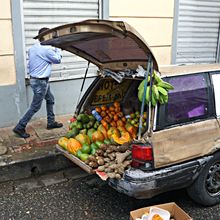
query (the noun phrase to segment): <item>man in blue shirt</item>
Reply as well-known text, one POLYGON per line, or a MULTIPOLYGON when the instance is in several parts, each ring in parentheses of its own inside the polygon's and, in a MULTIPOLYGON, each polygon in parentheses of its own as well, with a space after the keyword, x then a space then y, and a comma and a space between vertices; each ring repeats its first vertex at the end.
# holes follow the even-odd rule
MULTIPOLYGON (((41 37, 38 42, 31 47, 28 52, 29 58, 29 62, 28 66, 30 78, 30 85, 33 91, 33 99, 31 104, 29 108, 25 114, 20 120, 16 126, 13 130, 17 135, 23 138, 27 138, 31 136, 25 131, 25 129, 27 124, 31 119, 34 114, 40 110, 42 103, 44 99, 46 100, 47 120, 47 129, 61 128, 64 125, 55 121, 55 117, 53 109, 54 103, 54 97, 51 92, 49 82, 49 78, 51 74, 51 70, 52 64, 59 64, 62 58, 60 49, 47 46, 44 46, 39 43, 43 41, 41 37)), ((39 30, 38 34, 48 30, 48 28, 43 28, 39 30)))

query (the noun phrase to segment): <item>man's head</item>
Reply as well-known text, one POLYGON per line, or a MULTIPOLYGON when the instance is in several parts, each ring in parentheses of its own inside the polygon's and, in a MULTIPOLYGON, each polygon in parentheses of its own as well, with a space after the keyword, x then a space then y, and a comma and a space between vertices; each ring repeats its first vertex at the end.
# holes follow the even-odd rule
MULTIPOLYGON (((50 29, 46 27, 41 28, 38 32, 38 36, 39 35, 44 32, 50 29)), ((40 39, 39 37, 39 41, 42 42, 44 40, 42 36, 40 39)))

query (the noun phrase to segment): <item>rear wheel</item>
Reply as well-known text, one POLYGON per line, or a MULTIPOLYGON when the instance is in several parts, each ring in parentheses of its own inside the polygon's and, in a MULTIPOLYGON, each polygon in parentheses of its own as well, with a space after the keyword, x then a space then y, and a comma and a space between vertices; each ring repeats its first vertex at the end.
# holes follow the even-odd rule
POLYGON ((220 152, 219 152, 215 154, 213 158, 209 161, 193 184, 187 189, 189 195, 192 199, 201 204, 207 206, 211 206, 220 203, 220 152))

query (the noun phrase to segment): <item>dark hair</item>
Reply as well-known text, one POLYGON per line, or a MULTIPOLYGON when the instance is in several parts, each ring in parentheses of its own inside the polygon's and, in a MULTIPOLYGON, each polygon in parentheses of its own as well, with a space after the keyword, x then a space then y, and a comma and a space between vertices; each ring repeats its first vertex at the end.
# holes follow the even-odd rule
MULTIPOLYGON (((50 29, 46 27, 41 28, 38 32, 38 36, 39 35, 44 32, 50 29)), ((44 40, 43 37, 40 37, 39 40, 41 42, 44 40)))

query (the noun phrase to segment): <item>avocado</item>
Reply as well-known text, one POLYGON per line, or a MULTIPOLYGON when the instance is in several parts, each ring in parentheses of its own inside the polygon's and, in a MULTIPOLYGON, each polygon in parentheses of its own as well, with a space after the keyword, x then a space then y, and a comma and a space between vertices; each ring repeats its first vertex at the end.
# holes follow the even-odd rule
POLYGON ((89 155, 90 154, 82 153, 80 156, 80 158, 82 161, 86 161, 88 159, 89 155))
POLYGON ((96 149, 94 148, 92 148, 91 153, 91 155, 94 155, 96 153, 96 149))
POLYGON ((81 147, 81 152, 87 154, 89 154, 91 152, 91 148, 90 145, 86 144, 83 144, 82 149, 81 147))
POLYGON ((95 150, 99 148, 95 143, 92 143, 91 145, 91 149, 95 149, 95 150))
POLYGON ((89 122, 90 120, 88 115, 86 114, 79 114, 77 117, 77 121, 80 121, 84 124, 89 122))
POLYGON ((93 115, 89 115, 89 117, 90 123, 91 121, 95 123, 96 120, 94 116, 93 115))
POLYGON ((73 138, 74 137, 79 133, 79 129, 75 127, 73 127, 71 131, 70 129, 66 134, 65 137, 69 138, 73 138))
POLYGON ((73 121, 75 122, 71 122, 69 126, 70 129, 73 129, 71 128, 76 127, 77 121, 73 121))
POLYGON ((82 129, 83 127, 83 123, 79 121, 77 121, 76 126, 78 129, 82 129))
POLYGON ((82 153, 81 149, 79 149, 78 151, 77 149, 76 155, 79 159, 80 157, 80 156, 82 153))
POLYGON ((107 145, 111 144, 111 141, 109 139, 105 139, 104 142, 104 144, 108 144, 107 145))
POLYGON ((99 147, 104 143, 101 141, 96 141, 95 144, 99 147))
POLYGON ((91 122, 87 123, 87 126, 86 126, 88 129, 93 127, 94 123, 93 121, 89 121, 91 122))

